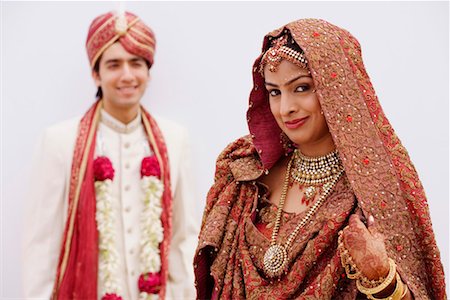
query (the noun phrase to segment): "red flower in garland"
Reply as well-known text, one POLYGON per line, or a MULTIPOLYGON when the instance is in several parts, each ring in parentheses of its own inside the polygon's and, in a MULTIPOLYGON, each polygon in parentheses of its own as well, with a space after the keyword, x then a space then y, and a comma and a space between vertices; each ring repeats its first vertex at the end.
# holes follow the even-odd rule
POLYGON ((112 293, 107 293, 103 296, 102 296, 101 300, 123 300, 122 297, 117 295, 118 294, 112 293))
POLYGON ((145 292, 151 294, 158 294, 161 288, 161 278, 159 273, 149 273, 145 274, 141 274, 139 278, 138 285, 140 293, 141 292, 145 292))
POLYGON ((94 175, 95 181, 103 181, 107 179, 113 180, 114 176, 114 169, 111 162, 108 157, 104 156, 98 156, 94 161, 94 175))
POLYGON ((157 159, 156 156, 147 156, 149 157, 145 157, 142 161, 141 168, 141 177, 148 176, 154 176, 159 178, 161 174, 161 172, 159 164, 157 159))

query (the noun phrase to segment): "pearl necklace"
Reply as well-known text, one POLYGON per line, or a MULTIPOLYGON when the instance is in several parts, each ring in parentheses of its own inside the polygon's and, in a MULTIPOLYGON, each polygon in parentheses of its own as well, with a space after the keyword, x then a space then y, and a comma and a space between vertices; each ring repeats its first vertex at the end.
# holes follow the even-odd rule
POLYGON ((278 277, 285 273, 289 262, 288 255, 288 251, 292 243, 299 233, 301 228, 305 226, 316 212, 321 206, 329 195, 343 173, 344 172, 343 168, 340 168, 337 173, 333 174, 330 180, 323 185, 323 191, 316 202, 312 206, 293 231, 288 237, 285 245, 278 243, 277 245, 277 239, 281 221, 281 217, 289 185, 289 178, 292 164, 296 155, 292 155, 287 167, 282 192, 279 203, 274 227, 273 229, 270 246, 265 253, 263 261, 263 266, 265 274, 270 278, 278 277))
POLYGON ((313 157, 308 157, 304 155, 297 149, 295 149, 293 156, 294 161, 293 162, 294 165, 292 169, 291 175, 293 180, 301 184, 314 185, 320 185, 331 180, 335 174, 337 174, 342 168, 337 151, 337 150, 334 151, 325 156, 313 157))

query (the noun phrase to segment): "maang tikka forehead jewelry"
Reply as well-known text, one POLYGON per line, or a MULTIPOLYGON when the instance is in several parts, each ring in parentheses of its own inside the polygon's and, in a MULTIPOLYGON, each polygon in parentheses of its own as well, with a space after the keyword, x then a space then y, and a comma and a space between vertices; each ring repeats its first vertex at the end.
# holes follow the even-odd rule
POLYGON ((303 52, 297 45, 300 51, 293 49, 292 46, 296 45, 295 41, 289 35, 287 31, 285 31, 285 34, 272 41, 271 46, 264 54, 261 60, 260 67, 260 72, 263 76, 264 68, 268 64, 270 72, 276 72, 280 63, 285 59, 295 64, 304 69, 308 69, 308 62, 303 52), (291 39, 291 42, 289 43, 288 39, 291 39))

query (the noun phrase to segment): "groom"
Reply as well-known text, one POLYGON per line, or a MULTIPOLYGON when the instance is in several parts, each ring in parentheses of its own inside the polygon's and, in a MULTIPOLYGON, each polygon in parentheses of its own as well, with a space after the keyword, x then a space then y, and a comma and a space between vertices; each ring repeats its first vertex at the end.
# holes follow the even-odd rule
POLYGON ((89 29, 86 45, 93 78, 98 88, 96 101, 82 117, 52 126, 45 131, 35 161, 29 198, 24 248, 24 285, 26 298, 81 299, 156 299, 160 298, 193 299, 195 295, 193 280, 192 259, 197 241, 197 225, 192 210, 195 206, 189 164, 188 140, 186 130, 173 122, 152 116, 139 104, 149 82, 149 71, 154 61, 155 39, 153 31, 135 15, 128 12, 121 14, 110 12, 94 18, 89 29))

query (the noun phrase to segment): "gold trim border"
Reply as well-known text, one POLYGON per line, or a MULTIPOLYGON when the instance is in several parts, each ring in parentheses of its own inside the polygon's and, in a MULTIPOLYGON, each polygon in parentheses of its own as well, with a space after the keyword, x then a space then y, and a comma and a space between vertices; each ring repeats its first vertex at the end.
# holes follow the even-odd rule
MULTIPOLYGON (((118 34, 115 34, 110 41, 109 41, 103 46, 100 49, 96 54, 93 59, 91 64, 91 68, 94 68, 96 62, 102 53, 118 39, 122 36, 118 34)), ((139 18, 135 18, 134 20, 130 22, 127 28, 127 31, 139 21, 139 18)))
POLYGON ((163 160, 162 160, 156 140, 151 129, 150 123, 144 111, 142 114, 142 120, 151 144, 159 163, 161 172, 161 179, 164 183, 164 169, 163 160))
POLYGON ((69 226, 67 234, 66 241, 64 247, 64 254, 63 259, 61 263, 60 275, 58 279, 57 287, 55 293, 57 294, 61 284, 63 278, 65 274, 65 270, 67 266, 71 241, 73 233, 73 229, 74 225, 75 217, 77 210, 80 192, 86 170, 88 158, 93 138, 96 131, 99 119, 102 102, 100 102, 97 106, 94 113, 93 121, 92 121, 85 149, 83 155, 82 161, 80 166, 80 170, 76 189, 69 221, 69 226))
POLYGON ((135 38, 130 35, 126 36, 137 46, 141 48, 142 49, 150 51, 152 55, 154 55, 154 51, 156 51, 152 47, 139 42, 135 38))
POLYGON ((147 42, 152 44, 155 45, 155 40, 149 36, 147 35, 143 32, 135 27, 129 29, 133 32, 137 35, 143 39, 147 41, 147 42))
POLYGON ((105 21, 92 35, 88 42, 86 47, 89 49, 96 35, 108 25, 109 25, 110 22, 115 19, 115 17, 117 16, 113 15, 105 21))

